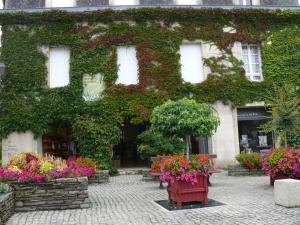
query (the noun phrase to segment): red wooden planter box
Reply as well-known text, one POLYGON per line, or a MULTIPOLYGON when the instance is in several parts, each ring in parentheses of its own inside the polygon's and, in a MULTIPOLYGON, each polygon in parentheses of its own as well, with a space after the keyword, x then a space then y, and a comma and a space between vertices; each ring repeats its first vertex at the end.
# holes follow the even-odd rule
POLYGON ((168 188, 167 189, 170 203, 171 202, 173 201, 177 203, 177 207, 181 208, 182 207, 182 203, 188 202, 199 201, 203 203, 201 204, 208 204, 208 189, 207 176, 203 175, 199 175, 197 178, 197 183, 191 184, 193 183, 188 182, 175 180, 175 182, 171 184, 171 183, 168 184, 168 188))

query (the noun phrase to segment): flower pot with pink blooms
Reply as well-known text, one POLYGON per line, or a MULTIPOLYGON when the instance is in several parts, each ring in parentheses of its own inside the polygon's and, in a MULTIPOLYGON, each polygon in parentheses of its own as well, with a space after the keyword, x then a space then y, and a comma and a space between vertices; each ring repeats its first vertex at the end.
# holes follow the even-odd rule
POLYGON ((263 168, 266 173, 270 176, 270 185, 274 185, 275 180, 292 178, 293 179, 300 179, 300 150, 283 148, 281 149, 277 149, 267 154, 267 155, 263 160, 263 168))
POLYGON ((190 202, 198 201, 205 205, 208 204, 208 181, 207 183, 208 172, 211 168, 212 164, 210 159, 208 155, 193 155, 189 159, 180 155, 175 155, 163 160, 161 165, 162 173, 160 180, 168 182, 168 187, 167 187, 169 203, 176 202, 178 208, 181 208, 183 203, 190 202))

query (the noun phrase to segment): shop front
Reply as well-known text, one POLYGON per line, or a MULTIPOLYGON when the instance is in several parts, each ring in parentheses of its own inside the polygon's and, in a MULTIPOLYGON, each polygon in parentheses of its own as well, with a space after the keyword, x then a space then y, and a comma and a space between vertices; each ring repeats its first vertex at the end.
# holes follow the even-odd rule
POLYGON ((239 137, 239 141, 240 151, 255 152, 259 152, 270 149, 274 146, 274 142, 275 138, 273 133, 265 133, 261 131, 261 126, 265 124, 268 120, 269 116, 268 112, 266 111, 264 107, 250 107, 248 108, 238 108, 237 111, 238 125, 239 137))

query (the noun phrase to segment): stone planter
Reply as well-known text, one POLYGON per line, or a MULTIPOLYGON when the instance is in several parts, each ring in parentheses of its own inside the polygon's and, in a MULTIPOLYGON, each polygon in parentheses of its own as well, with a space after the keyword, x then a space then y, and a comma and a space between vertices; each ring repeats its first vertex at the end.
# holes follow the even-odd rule
POLYGON ((228 166, 228 176, 261 176, 266 175, 264 171, 261 169, 250 169, 244 168, 239 165, 230 165, 232 166, 228 166))
POLYGON ((105 183, 109 182, 109 171, 107 170, 102 170, 100 171, 95 171, 92 176, 88 178, 88 183, 90 184, 94 184, 105 183))
POLYGON ((182 203, 187 202, 199 201, 206 205, 208 204, 208 191, 207 176, 203 175, 199 175, 197 178, 197 183, 191 184, 193 183, 188 182, 175 180, 174 184, 168 183, 168 187, 167 190, 168 192, 169 202, 173 201, 177 203, 177 207, 180 208, 182 207, 182 203))
POLYGON ((90 208, 88 190, 88 177, 81 177, 79 178, 64 178, 60 179, 52 180, 48 182, 40 183, 10 183, 15 195, 15 212, 22 212, 44 210, 56 210, 71 209, 75 209, 90 208))
POLYGON ((0 194, 0 225, 5 225, 8 220, 14 213, 14 198, 13 193, 7 193, 3 194, 0 194))

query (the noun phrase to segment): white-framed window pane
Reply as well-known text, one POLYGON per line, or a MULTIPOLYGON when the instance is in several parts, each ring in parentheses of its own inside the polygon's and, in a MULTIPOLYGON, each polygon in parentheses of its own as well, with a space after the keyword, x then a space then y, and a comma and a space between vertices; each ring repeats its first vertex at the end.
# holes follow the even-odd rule
POLYGON ((110 0, 110 4, 113 5, 139 5, 140 1, 138 0, 110 0))
POLYGON ((199 44, 182 44, 180 47, 180 56, 181 72, 183 80, 187 82, 194 83, 199 83, 203 81, 204 80, 203 65, 202 56, 201 45, 199 44))
POLYGON ((197 5, 198 3, 198 1, 196 0, 176 0, 176 4, 181 5, 197 5))
POLYGON ((51 0, 51 7, 72 7, 76 6, 76 0, 51 0))
POLYGON ((247 77, 251 80, 262 80, 261 61, 259 47, 256 45, 250 44, 252 45, 247 44, 243 44, 242 47, 242 51, 243 57, 244 67, 246 74, 247 77))
POLYGON ((69 69, 70 71, 70 50, 67 48, 50 48, 49 53, 49 81, 49 87, 51 88, 62 87, 67 86, 70 82, 69 69))
POLYGON ((128 85, 133 84, 138 84, 138 64, 135 47, 131 46, 126 46, 128 47, 123 46, 119 46, 117 49, 117 63, 119 67, 117 83, 122 84, 128 85))

